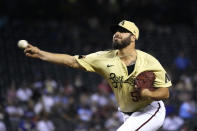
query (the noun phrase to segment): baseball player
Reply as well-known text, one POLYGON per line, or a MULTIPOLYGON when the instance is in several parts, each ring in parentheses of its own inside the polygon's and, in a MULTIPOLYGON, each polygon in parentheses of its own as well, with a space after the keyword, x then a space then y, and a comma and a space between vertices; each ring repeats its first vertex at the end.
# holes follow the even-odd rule
POLYGON ((114 93, 119 107, 119 111, 123 114, 124 122, 116 131, 155 131, 159 129, 162 125, 164 121, 165 115, 165 108, 164 104, 161 100, 169 98, 169 87, 171 86, 171 82, 166 72, 157 59, 149 54, 139 50, 135 49, 135 41, 138 40, 139 34, 138 27, 134 23, 129 21, 123 20, 117 25, 112 26, 111 29, 114 33, 113 38, 113 50, 105 51, 100 51, 85 56, 81 55, 72 56, 67 54, 57 54, 44 51, 36 47, 29 44, 25 51, 26 56, 34 58, 38 58, 45 61, 57 64, 68 66, 73 68, 82 69, 91 72, 95 72, 99 74, 105 78, 108 82, 112 89, 114 93), (152 71, 155 75, 155 79, 153 85, 156 90, 142 89, 139 94, 134 82, 137 75, 145 71, 152 71))

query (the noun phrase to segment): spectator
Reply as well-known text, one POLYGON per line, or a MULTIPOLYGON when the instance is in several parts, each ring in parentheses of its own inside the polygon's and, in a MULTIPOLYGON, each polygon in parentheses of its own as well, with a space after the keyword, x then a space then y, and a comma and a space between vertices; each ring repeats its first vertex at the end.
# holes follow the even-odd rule
POLYGON ((74 85, 78 90, 82 90, 80 89, 83 88, 84 85, 83 80, 81 74, 77 74, 74 81, 74 85))
POLYGON ((26 85, 22 85, 21 88, 20 87, 17 91, 17 97, 21 102, 25 102, 29 101, 32 95, 32 90, 25 84, 26 85))
POLYGON ((40 73, 38 73, 36 74, 34 79, 35 79, 33 83, 33 88, 38 89, 42 88, 44 86, 44 82, 42 80, 40 73))
POLYGON ((53 93, 54 91, 57 87, 57 82, 53 79, 51 77, 47 77, 47 78, 44 83, 45 87, 47 93, 53 93))
POLYGON ((166 118, 163 125, 162 129, 165 131, 179 131, 183 125, 184 124, 184 120, 180 117, 175 114, 175 112, 171 112, 166 118))
MULTIPOLYGON (((5 124, 3 120, 4 120, 4 114, 1 113, 4 113, 0 111, 0 131, 7 131, 7 129, 5 124)), ((0 109, 1 111, 1 107, 0 105, 0 109)))
POLYGON ((175 73, 174 76, 175 74, 177 75, 173 77, 175 78, 175 81, 179 80, 177 79, 176 76, 181 76, 182 74, 187 72, 188 74, 187 68, 188 70, 188 68, 191 64, 191 60, 187 57, 185 55, 183 51, 182 51, 180 52, 179 52, 178 56, 175 58, 173 64, 174 62, 175 68, 174 69, 175 73))
POLYGON ((183 71, 187 69, 190 63, 190 59, 186 57, 183 51, 182 51, 180 52, 179 52, 178 56, 175 58, 174 63, 177 69, 181 71, 183 71))
POLYGON ((121 118, 119 113, 121 112, 113 112, 112 115, 112 117, 108 118, 106 122, 105 121, 105 126, 107 130, 108 131, 116 131, 116 129, 120 126, 123 121, 121 121, 121 118))
POLYGON ((7 129, 3 121, 2 122, 3 117, 2 119, 0 115, 0 131, 7 131, 7 129))
POLYGON ((46 111, 46 112, 50 113, 53 106, 54 106, 55 102, 52 96, 48 93, 45 94, 44 93, 38 102, 37 102, 34 108, 35 113, 38 114, 42 111, 46 111))
POLYGON ((91 102, 97 104, 99 106, 104 106, 108 104, 109 104, 109 100, 107 95, 105 94, 103 94, 102 90, 98 90, 98 92, 94 92, 96 93, 92 94, 90 100, 91 98, 91 102))
POLYGON ((195 101, 193 101, 193 98, 192 100, 190 96, 189 98, 182 103, 179 110, 179 116, 182 118, 186 120, 190 119, 195 118, 195 117, 197 113, 197 109, 195 101))
POLYGON ((55 131, 55 127, 52 121, 50 120, 49 119, 49 114, 46 112, 42 112, 40 116, 40 120, 37 122, 36 127, 38 131, 55 131))
POLYGON ((63 90, 61 90, 58 92, 57 93, 54 98, 55 105, 58 106, 63 107, 67 105, 68 103, 68 97, 65 95, 63 90))
MULTIPOLYGON (((0 121, 2 121, 2 129, 4 126, 5 125, 6 130, 11 131, 9 130, 13 130, 12 129, 10 122, 8 113, 4 111, 6 110, 4 108, 1 104, 0 107, 0 121)), ((1 130, 0 129, 0 131, 1 131, 1 130)))
POLYGON ((78 110, 79 119, 82 121, 87 122, 91 121, 93 113, 88 105, 82 105, 78 110))
POLYGON ((18 123, 19 125, 20 120, 22 117, 24 113, 24 112, 23 108, 19 105, 19 103, 8 101, 7 105, 5 109, 6 112, 8 113, 10 120, 12 128, 13 129, 17 129, 18 127, 18 123))
POLYGON ((88 128, 87 124, 82 121, 80 121, 77 125, 74 131, 87 131, 88 129, 88 128))
POLYGON ((27 115, 28 116, 24 116, 23 119, 22 118, 19 124, 19 127, 18 127, 20 131, 32 131, 36 130, 35 122, 33 121, 32 117, 27 115))
POLYGON ((98 89, 101 93, 105 95, 109 95, 109 93, 112 93, 111 87, 110 87, 105 79, 103 79, 101 83, 98 85, 98 89))
POLYGON ((7 100, 10 101, 15 101, 17 97, 16 96, 16 87, 14 83, 12 81, 12 83, 7 93, 7 100))

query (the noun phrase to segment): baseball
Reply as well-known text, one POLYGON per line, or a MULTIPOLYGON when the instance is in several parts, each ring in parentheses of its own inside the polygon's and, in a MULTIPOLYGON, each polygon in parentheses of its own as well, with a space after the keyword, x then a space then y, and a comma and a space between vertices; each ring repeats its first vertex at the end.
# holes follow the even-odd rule
POLYGON ((28 46, 28 42, 25 40, 19 40, 18 43, 18 47, 22 49, 24 49, 28 46))

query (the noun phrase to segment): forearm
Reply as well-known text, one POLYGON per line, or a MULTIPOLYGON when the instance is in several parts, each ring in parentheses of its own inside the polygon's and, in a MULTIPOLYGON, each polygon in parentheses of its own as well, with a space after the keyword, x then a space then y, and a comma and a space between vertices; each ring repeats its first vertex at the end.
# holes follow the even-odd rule
POLYGON ((65 54, 63 54, 51 53, 46 51, 40 50, 40 49, 36 47, 31 45, 32 44, 27 44, 29 45, 25 48, 24 52, 28 57, 41 59, 41 60, 53 63, 62 65, 67 66, 74 68, 76 68, 83 69, 74 57, 74 56, 69 55, 65 54))
POLYGON ((76 65, 78 65, 77 62, 73 56, 65 54, 62 54, 52 53, 40 50, 40 58, 41 60, 56 64, 67 66, 75 68, 79 67, 76 65))
POLYGON ((167 92, 159 91, 158 89, 154 91, 151 91, 151 92, 149 97, 154 100, 159 100, 168 99, 169 97, 169 92, 167 92))
POLYGON ((168 88, 159 88, 153 91, 148 90, 150 89, 143 89, 141 92, 141 96, 144 97, 154 100, 159 100, 168 99, 169 97, 169 92, 168 88))

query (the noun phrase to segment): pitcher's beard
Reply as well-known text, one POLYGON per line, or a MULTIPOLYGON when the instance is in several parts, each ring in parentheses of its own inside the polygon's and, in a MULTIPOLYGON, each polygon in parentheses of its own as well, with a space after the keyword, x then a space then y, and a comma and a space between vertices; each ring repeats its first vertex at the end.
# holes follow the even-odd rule
POLYGON ((112 44, 113 49, 122 49, 128 46, 131 42, 131 41, 130 37, 128 37, 126 38, 120 42, 116 41, 118 42, 114 41, 112 44))

